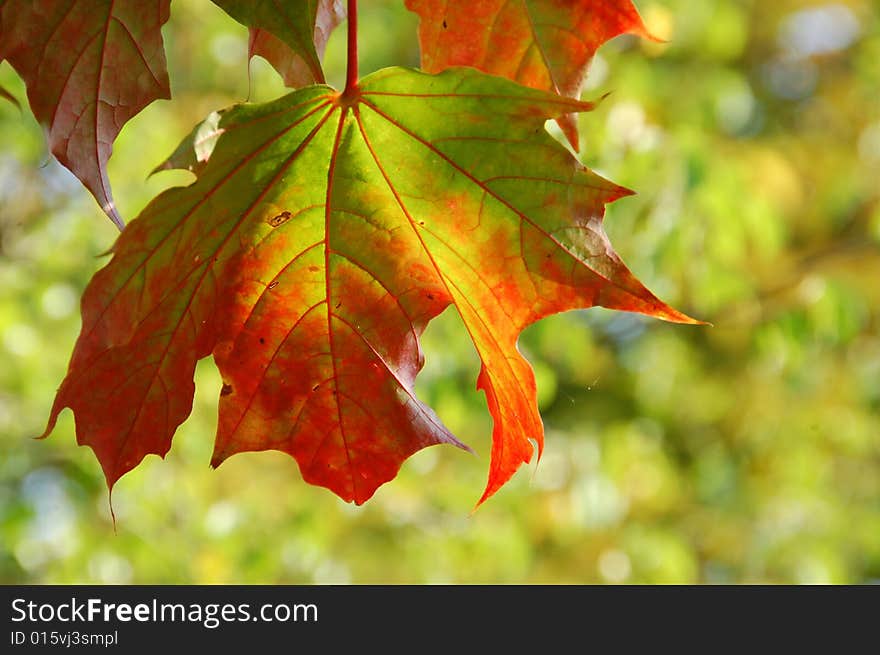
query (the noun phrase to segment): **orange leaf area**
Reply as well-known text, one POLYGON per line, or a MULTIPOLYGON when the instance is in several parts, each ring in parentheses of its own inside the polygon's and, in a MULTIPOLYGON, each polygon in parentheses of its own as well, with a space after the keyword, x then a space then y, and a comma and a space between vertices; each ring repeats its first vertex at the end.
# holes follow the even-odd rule
MULTIPOLYGON (((625 33, 649 36, 631 0, 476 0, 472 2, 451 2, 447 0, 406 0, 406 7, 420 15, 420 36, 422 68, 428 72, 439 72, 451 66, 471 66, 488 73, 504 76, 527 86, 575 98, 579 96, 592 59, 598 47, 615 36, 625 33)), ((559 118, 559 123, 571 145, 578 151, 579 139, 574 112, 559 118)))
POLYGON ((191 411, 196 360, 212 354, 223 378, 213 465, 238 452, 276 449, 294 456, 306 481, 327 487, 344 499, 363 504, 418 449, 442 443, 464 447, 412 390, 423 361, 418 340, 427 323, 451 305, 458 312, 483 363, 478 380, 494 420, 493 445, 485 501, 533 454, 530 438, 543 447, 533 371, 517 349, 517 337, 526 326, 551 313, 597 305, 683 322, 695 322, 664 304, 634 278, 611 247, 602 226, 605 204, 629 192, 589 171, 543 129, 546 119, 590 109, 591 105, 530 88, 465 67, 434 75, 388 68, 362 80, 357 91, 343 96, 328 87, 312 86, 267 104, 235 106, 220 116, 216 145, 191 186, 164 191, 120 236, 108 265, 97 273, 84 294, 82 331, 52 411, 47 434, 63 407, 73 408, 79 442, 94 448, 110 485, 151 453, 165 456, 175 431, 191 411))

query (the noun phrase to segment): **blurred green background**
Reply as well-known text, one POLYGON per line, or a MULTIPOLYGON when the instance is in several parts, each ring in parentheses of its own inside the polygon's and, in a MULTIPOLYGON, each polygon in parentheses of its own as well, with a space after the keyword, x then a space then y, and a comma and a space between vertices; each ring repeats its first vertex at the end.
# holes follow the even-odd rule
MULTIPOLYGON (((363 507, 347 506, 328 491, 303 484, 294 460, 277 453, 242 454, 213 471, 209 467, 220 382, 209 359, 199 364, 193 417, 179 430, 167 460, 149 457, 113 490, 118 532, 114 534, 103 477, 90 449, 76 447, 69 410, 49 440, 37 442, 79 330, 78 298, 116 233, 82 186, 47 154, 43 133, 26 109, 23 86, 7 62, 0 66, 0 83, 22 101, 25 110, 0 102, 0 583, 860 583, 880 580, 880 8, 871 0, 833 2, 733 0, 636 2, 649 26, 665 44, 621 37, 603 46, 592 68, 585 98, 613 92, 596 111, 581 117, 584 163, 639 193, 608 208, 607 229, 624 260, 660 297, 715 327, 685 327, 597 309, 554 316, 525 331, 520 346, 536 368, 548 441, 541 464, 524 468, 491 500, 471 515, 487 476, 491 426, 483 395, 475 391, 477 359, 456 317, 446 313, 428 328, 419 393, 478 456, 443 447, 420 452, 363 507)), ((192 179, 182 171, 146 176, 209 111, 247 99, 266 100, 285 92, 275 74, 262 59, 246 67, 246 31, 206 0, 174 0, 165 35, 174 99, 153 103, 124 129, 109 170, 121 214, 130 220, 160 190, 192 179)), ((361 7, 362 74, 389 64, 417 64, 416 20, 397 0, 370 0, 361 7)), ((344 74, 344 30, 337 30, 326 55, 329 78, 339 86, 344 74)))

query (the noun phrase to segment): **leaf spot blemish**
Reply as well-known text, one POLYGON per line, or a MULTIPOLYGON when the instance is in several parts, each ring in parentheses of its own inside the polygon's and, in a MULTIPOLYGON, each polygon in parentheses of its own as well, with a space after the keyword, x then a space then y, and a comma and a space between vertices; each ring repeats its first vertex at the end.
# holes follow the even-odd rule
POLYGON ((448 25, 447 26, 447 22, 445 19, 442 21, 442 25, 443 29, 447 29, 448 25))
POLYGON ((334 309, 338 309, 341 307, 342 303, 342 301, 338 301, 334 307, 334 309))
POLYGON ((274 280, 268 284, 268 289, 273 289, 278 286, 278 281, 276 280, 274 280))
POLYGON ((223 383, 220 393, 220 397, 227 396, 233 393, 233 389, 231 385, 223 383))
POLYGON ((282 212, 267 220, 267 222, 270 226, 274 228, 278 227, 287 221, 291 218, 291 211, 282 211, 282 212))
POLYGON ((262 337, 259 338, 259 343, 261 344, 265 344, 265 339, 262 337))
POLYGON ((313 386, 312 389, 313 392, 318 390, 320 385, 318 384, 317 384, 313 386))

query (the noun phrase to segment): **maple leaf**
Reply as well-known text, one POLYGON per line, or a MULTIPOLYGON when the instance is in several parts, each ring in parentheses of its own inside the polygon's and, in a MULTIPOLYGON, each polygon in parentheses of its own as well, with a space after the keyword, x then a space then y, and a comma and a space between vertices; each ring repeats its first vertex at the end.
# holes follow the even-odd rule
POLYGON ((161 170, 187 170, 197 175, 203 170, 223 130, 219 125, 222 115, 221 111, 213 111, 200 123, 193 128, 190 133, 167 159, 151 171, 151 175, 161 170))
POLYGON ((532 369, 515 347, 519 333, 548 313, 600 305, 687 323, 693 320, 663 304, 632 276, 613 250, 601 226, 605 204, 629 192, 589 171, 543 129, 545 120, 593 106, 464 68, 433 75, 405 69, 387 69, 369 76, 344 95, 324 86, 307 87, 268 104, 236 106, 221 115, 219 139, 193 185, 162 192, 119 237, 108 265, 96 274, 83 296, 83 328, 50 416, 47 435, 65 406, 74 410, 78 442, 93 447, 110 486, 149 453, 165 456, 175 430, 191 411, 195 361, 212 353, 223 379, 213 466, 237 452, 276 449, 294 456, 306 481, 329 488, 344 499, 363 503, 417 450, 440 442, 464 447, 413 393, 414 380, 423 362, 418 340, 426 324, 451 304, 459 314, 482 361, 477 385, 485 392, 494 423, 489 479, 481 503, 533 456, 532 439, 542 448, 543 436, 532 369))
POLYGON ((114 141, 124 124, 155 99, 171 97, 160 28, 168 20, 170 0, 96 0, 89 2, 70 0, 7 0, 0 4, 0 60, 6 57, 26 83, 29 102, 35 117, 49 129, 50 151, 85 184, 120 230, 124 223, 115 208, 106 169, 114 141))
POLYGON ((249 27, 249 59, 258 54, 265 58, 281 75, 286 85, 295 88, 326 82, 320 61, 332 31, 346 18, 346 11, 342 0, 302 0, 290 3, 280 3, 276 0, 212 0, 231 16, 249 27))
MULTIPOLYGON (((478 2, 452 2, 448 0, 406 0, 406 7, 420 16, 421 68, 428 72, 439 72, 451 66, 472 66, 489 73, 504 76, 527 86, 574 98, 579 97, 591 62, 598 47, 615 36, 630 32, 651 39, 631 0, 482 0, 478 2)), ((559 118, 558 122, 573 149, 579 150, 579 139, 575 114, 569 113, 559 118)))

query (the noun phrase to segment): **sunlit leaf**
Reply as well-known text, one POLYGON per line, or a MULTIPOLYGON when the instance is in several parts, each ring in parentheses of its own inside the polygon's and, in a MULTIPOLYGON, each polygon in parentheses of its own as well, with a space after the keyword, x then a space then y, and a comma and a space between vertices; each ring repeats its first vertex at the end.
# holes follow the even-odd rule
POLYGON ((111 155, 114 140, 126 122, 157 98, 170 98, 170 92, 160 27, 168 20, 170 0, 91 0, 87 2, 72 0, 7 0, 0 4, 0 60, 6 58, 26 82, 29 102, 35 117, 48 128, 50 151, 86 185, 108 215, 122 229, 123 222, 114 205, 106 168, 111 155))
POLYGON ((692 321, 656 299, 633 277, 614 252, 601 226, 605 204, 629 192, 588 171, 543 129, 545 120, 592 106, 463 68, 435 76, 402 69, 387 69, 363 80, 358 93, 343 95, 316 85, 267 104, 237 106, 222 115, 219 141, 195 184, 161 193, 120 237, 111 262, 93 278, 83 300, 83 329, 53 409, 49 430, 64 406, 74 409, 79 441, 94 448, 110 485, 149 453, 166 454, 175 430, 191 411, 195 361, 212 353, 224 380, 213 464, 241 451, 277 449, 296 457, 305 480, 331 489, 346 500, 364 503, 416 450, 438 443, 461 444, 414 394, 413 383, 423 363, 418 339, 426 324, 451 304, 459 314, 483 363, 478 381, 495 422, 487 498, 534 454, 529 439, 544 443, 532 369, 516 348, 518 335, 527 325, 553 312, 599 305, 685 322, 692 321))
POLYGON ((197 125, 168 158, 153 170, 152 175, 161 170, 171 170, 176 169, 187 170, 198 175, 207 163, 219 138, 223 131, 219 126, 222 113, 214 110, 204 121, 197 125))
MULTIPOLYGON (((598 47, 611 38, 627 32, 648 36, 640 17, 630 0, 489 0, 477 2, 458 2, 446 0, 406 0, 406 6, 420 16, 421 66, 427 72, 439 72, 451 66, 472 66, 489 73, 504 76, 528 86, 575 98, 579 97, 589 66, 598 47)), ((560 117, 559 123, 571 145, 579 150, 579 137, 574 113, 560 117)))
POLYGON ((327 42, 333 30, 346 16, 344 0, 299 0, 295 2, 281 3, 276 0, 212 0, 237 20, 249 27, 249 56, 261 55, 276 68, 287 86, 297 88, 325 81, 321 60, 327 42))

